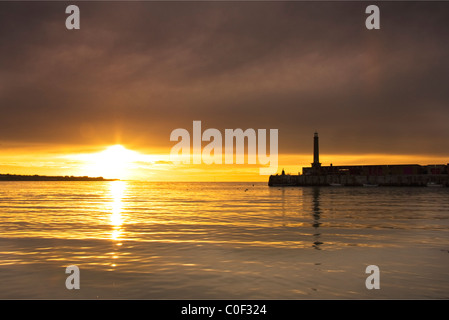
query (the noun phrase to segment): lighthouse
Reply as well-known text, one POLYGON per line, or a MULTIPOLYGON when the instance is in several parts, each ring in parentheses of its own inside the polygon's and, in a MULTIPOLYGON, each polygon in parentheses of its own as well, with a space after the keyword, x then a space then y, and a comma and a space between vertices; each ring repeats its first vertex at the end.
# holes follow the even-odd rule
POLYGON ((319 161, 319 139, 318 134, 316 131, 314 134, 313 159, 313 163, 311 164, 314 172, 316 174, 318 173, 321 166, 321 164, 319 161))

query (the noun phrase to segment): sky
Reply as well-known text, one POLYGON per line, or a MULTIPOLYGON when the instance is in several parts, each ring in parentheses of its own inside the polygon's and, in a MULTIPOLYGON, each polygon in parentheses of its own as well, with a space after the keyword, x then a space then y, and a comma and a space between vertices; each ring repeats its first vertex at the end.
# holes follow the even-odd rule
MULTIPOLYGON (((312 161, 313 133, 319 131, 322 165, 411 163, 428 164, 449 162, 449 41, 449 2, 282 2, 268 1, 138 2, 0 2, 0 173, 32 174, 97 175, 103 163, 85 164, 112 146, 118 144, 140 156, 127 162, 130 173, 124 177, 147 180, 264 181, 269 177, 259 175, 259 165, 173 165, 168 156, 175 142, 169 140, 173 129, 184 128, 192 133, 192 121, 201 121, 203 128, 230 129, 278 129, 279 168, 295 174, 312 161), (377 4, 380 9, 380 30, 367 30, 365 26, 367 4, 377 4), (65 9, 71 3, 80 7, 80 30, 67 30, 65 9)), ((104 174, 115 175, 112 167, 104 174)))

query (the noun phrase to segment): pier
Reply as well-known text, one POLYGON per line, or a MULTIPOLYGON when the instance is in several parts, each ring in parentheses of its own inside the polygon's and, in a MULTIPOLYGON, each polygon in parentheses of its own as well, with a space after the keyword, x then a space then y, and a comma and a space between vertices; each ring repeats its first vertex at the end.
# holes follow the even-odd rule
POLYGON ((362 165, 340 166, 323 166, 319 161, 319 142, 318 133, 315 132, 314 137, 313 163, 311 163, 311 167, 304 167, 302 174, 294 175, 285 174, 284 170, 281 175, 271 175, 268 182, 268 186, 390 186, 445 187, 449 187, 449 164, 417 165, 419 164, 391 165, 362 165))
POLYGON ((449 187, 449 175, 445 174, 433 175, 422 174, 418 175, 381 175, 377 176, 359 175, 344 175, 340 176, 336 175, 287 175, 274 175, 270 176, 268 184, 270 186, 329 186, 333 185, 350 186, 362 186, 366 185, 389 186, 411 186, 423 187, 433 185, 441 185, 445 187, 449 187))

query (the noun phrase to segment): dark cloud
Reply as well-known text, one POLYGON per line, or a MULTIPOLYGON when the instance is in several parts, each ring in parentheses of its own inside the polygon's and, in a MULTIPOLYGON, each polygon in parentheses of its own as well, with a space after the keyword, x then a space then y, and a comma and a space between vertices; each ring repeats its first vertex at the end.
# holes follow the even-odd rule
POLYGON ((171 148, 170 132, 177 127, 191 128, 193 120, 203 120, 203 127, 228 128, 279 128, 280 152, 291 153, 309 152, 310 140, 314 130, 320 131, 323 149, 330 153, 387 153, 446 154, 449 146, 448 69, 449 48, 448 35, 449 4, 442 2, 423 3, 381 2, 381 30, 369 31, 364 28, 366 3, 348 2, 110 2, 78 3, 81 10, 81 30, 69 31, 65 29, 65 3, 53 2, 1 2, 0 7, 0 141, 28 143, 87 144, 125 142, 171 148))

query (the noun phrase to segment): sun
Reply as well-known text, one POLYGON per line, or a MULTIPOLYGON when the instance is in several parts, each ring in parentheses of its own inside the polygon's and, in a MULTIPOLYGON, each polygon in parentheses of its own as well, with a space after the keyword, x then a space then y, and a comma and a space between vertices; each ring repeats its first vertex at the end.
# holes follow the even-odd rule
POLYGON ((125 148, 121 145, 113 145, 101 152, 88 155, 85 159, 86 163, 85 171, 89 173, 90 176, 101 176, 104 178, 110 178, 125 179, 130 176, 130 171, 135 167, 135 163, 139 158, 139 153, 125 148))
POLYGON ((74 168, 75 174, 78 175, 93 177, 102 177, 108 179, 117 179, 124 180, 139 179, 155 175, 159 172, 165 172, 167 170, 169 156, 164 154, 145 154, 135 151, 130 150, 119 144, 104 147, 103 151, 93 153, 77 153, 63 156, 70 161, 66 166, 74 168))

